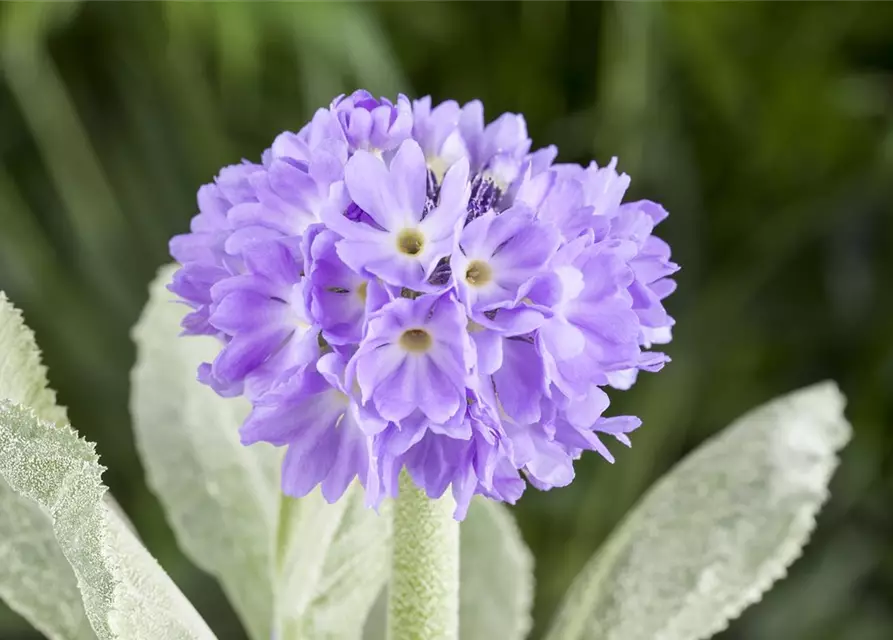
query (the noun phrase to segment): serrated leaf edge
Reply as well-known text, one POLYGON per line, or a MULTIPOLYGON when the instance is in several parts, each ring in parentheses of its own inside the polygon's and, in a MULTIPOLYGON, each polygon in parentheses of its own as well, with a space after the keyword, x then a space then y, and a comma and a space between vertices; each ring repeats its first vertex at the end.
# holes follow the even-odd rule
MULTIPOLYGON (((0 399, 0 415, 27 422, 28 427, 23 433, 10 428, 4 420, 0 421, 0 474, 15 492, 37 504, 52 520, 54 533, 62 551, 74 571, 85 605, 86 614, 99 639, 135 640, 122 637, 116 629, 129 612, 118 606, 123 598, 124 581, 119 558, 110 541, 109 521, 116 518, 105 502, 107 488, 100 479, 105 469, 100 463, 94 444, 80 437, 70 425, 59 425, 43 420, 30 407, 0 399), (43 499, 23 484, 21 472, 29 464, 28 454, 14 446, 16 439, 32 440, 35 436, 59 442, 67 441, 70 447, 61 458, 73 464, 50 482, 53 500, 43 499), (67 503, 75 486, 82 486, 81 492, 94 498, 90 503, 67 503), (72 526, 64 536, 59 523, 68 520, 72 526), (84 560, 84 547, 89 549, 90 560, 84 560), (89 535, 92 530, 97 533, 96 538, 89 535)), ((213 638, 209 631, 201 638, 213 638)), ((128 525, 121 520, 120 525, 125 530, 128 525)))
MULTIPOLYGON (((668 481, 670 475, 696 460, 701 451, 759 415, 803 402, 811 396, 831 394, 838 406, 832 417, 814 421, 825 426, 836 424, 838 433, 829 433, 826 464, 823 469, 821 498, 803 508, 789 530, 789 535, 777 554, 765 562, 762 574, 742 599, 722 607, 721 614, 714 623, 705 628, 704 634, 693 637, 689 640, 705 640, 724 630, 749 607, 759 602, 773 584, 787 575, 788 568, 800 557, 816 525, 816 518, 830 495, 828 485, 835 469, 840 465, 838 453, 851 438, 851 428, 843 416, 845 399, 834 381, 824 381, 795 391, 748 410, 724 429, 707 439, 701 446, 675 465, 644 494, 617 525, 601 548, 597 550, 573 581, 565 597, 571 593, 581 581, 585 583, 582 593, 574 599, 579 603, 588 603, 592 598, 591 593, 599 588, 598 576, 610 568, 613 557, 626 540, 617 534, 638 516, 639 508, 668 481)), ((569 619, 565 607, 568 601, 563 601, 546 635, 546 640, 563 640, 567 638, 579 638, 588 618, 584 615, 569 619)), ((670 633, 674 619, 670 620, 664 630, 655 640, 679 640, 680 635, 670 633)))
MULTIPOLYGON (((817 525, 817 517, 830 497, 829 483, 841 461, 838 454, 847 443, 851 435, 850 428, 841 430, 838 439, 830 442, 828 462, 823 470, 821 498, 813 503, 804 504, 790 528, 788 536, 774 558, 763 563, 760 577, 742 597, 740 601, 728 604, 714 625, 692 640, 706 640, 725 630, 751 606, 758 603, 774 584, 787 576, 789 568, 802 556, 817 525)), ((829 380, 794 392, 794 394, 784 397, 789 403, 802 402, 809 395, 825 392, 834 394, 841 405, 839 415, 835 415, 834 419, 823 419, 822 423, 840 422, 845 401, 836 384, 829 380)), ((766 411, 770 407, 764 405, 748 412, 733 422, 730 429, 761 411, 766 411)))
POLYGON ((11 400, 30 406, 40 405, 36 414, 42 419, 59 424, 68 424, 66 408, 57 403, 56 392, 48 385, 48 370, 44 363, 34 333, 25 321, 23 312, 11 302, 4 291, 0 290, 0 320, 5 320, 10 324, 6 326, 0 325, 0 336, 8 331, 15 342, 12 352, 4 354, 3 368, 8 367, 14 368, 19 376, 23 370, 34 376, 34 381, 39 383, 39 388, 30 390, 34 397, 10 398, 11 400))

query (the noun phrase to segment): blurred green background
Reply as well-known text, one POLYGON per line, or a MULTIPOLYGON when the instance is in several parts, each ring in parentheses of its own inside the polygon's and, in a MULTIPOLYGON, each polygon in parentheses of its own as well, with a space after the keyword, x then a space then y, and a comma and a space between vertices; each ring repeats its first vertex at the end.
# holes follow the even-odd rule
MULTIPOLYGON (((855 431, 815 537, 787 579, 720 637, 727 639, 887 639, 893 637, 893 275, 893 3, 612 4, 557 2, 539 3, 250 4, 128 3, 3 3, 0 12, 0 285, 23 310, 44 351, 51 381, 79 431, 97 444, 108 471, 105 478, 153 551, 223 640, 245 637, 217 586, 181 556, 154 497, 147 491, 133 446, 127 410, 128 374, 135 354, 128 333, 146 299, 146 284, 167 257, 167 238, 185 230, 195 210, 195 190, 223 165, 258 156, 280 130, 294 130, 335 95, 365 86, 376 94, 483 100, 490 116, 509 110, 525 113, 535 146, 557 143, 562 161, 620 158, 620 167, 633 177, 632 195, 662 201, 672 213, 660 230, 684 268, 669 306, 678 321, 670 367, 615 398, 616 411, 640 414, 645 424, 614 467, 589 454, 578 464, 578 479, 571 487, 546 493, 529 491, 514 511, 537 560, 536 637, 577 570, 640 494, 677 459, 749 407, 794 388, 830 377, 847 393, 855 431)), ((0 609, 0 639, 36 638, 20 619, 0 609)))

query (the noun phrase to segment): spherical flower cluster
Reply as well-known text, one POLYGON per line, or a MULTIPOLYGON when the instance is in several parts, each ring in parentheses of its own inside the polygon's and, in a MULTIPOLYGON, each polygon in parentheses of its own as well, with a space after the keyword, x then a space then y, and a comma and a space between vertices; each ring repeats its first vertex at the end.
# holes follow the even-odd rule
POLYGON ((485 126, 482 103, 410 101, 403 95, 394 103, 359 90, 321 110, 297 133, 279 134, 258 165, 248 162, 224 168, 214 182, 201 187, 190 233, 173 238, 170 251, 181 266, 169 288, 192 308, 182 323, 184 333, 216 335, 223 345, 215 361, 201 365, 198 378, 224 396, 245 395, 254 407, 241 430, 242 441, 288 446, 281 475, 284 492, 301 497, 319 485, 326 500, 336 501, 355 478, 364 485, 370 505, 395 494, 402 468, 433 498, 452 488, 461 520, 474 493, 514 503, 528 481, 541 490, 566 485, 574 478, 573 461, 588 449, 614 461, 601 437, 609 435, 627 445, 638 418, 603 416, 609 402, 605 387, 629 388, 640 370, 657 371, 668 359, 650 345, 669 342, 672 322, 661 302, 674 288, 669 246, 651 233, 667 212, 653 201, 621 202, 630 180, 615 170, 615 160, 605 167, 556 164, 554 146, 532 152, 523 116, 505 113, 485 126))

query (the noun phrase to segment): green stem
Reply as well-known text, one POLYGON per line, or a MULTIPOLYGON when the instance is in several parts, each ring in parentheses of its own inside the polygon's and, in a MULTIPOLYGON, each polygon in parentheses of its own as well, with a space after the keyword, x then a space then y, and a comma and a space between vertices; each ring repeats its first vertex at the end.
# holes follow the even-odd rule
POLYGON ((459 523, 452 518, 453 500, 447 496, 433 501, 415 485, 404 470, 400 480, 400 494, 394 505, 394 519, 392 569, 389 595, 387 640, 457 640, 459 623, 459 523))

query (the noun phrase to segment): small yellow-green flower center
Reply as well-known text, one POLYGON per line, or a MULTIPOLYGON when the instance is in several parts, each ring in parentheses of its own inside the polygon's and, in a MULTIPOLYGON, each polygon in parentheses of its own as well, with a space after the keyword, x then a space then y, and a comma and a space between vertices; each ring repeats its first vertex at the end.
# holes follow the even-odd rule
POLYGON ((410 256, 418 255, 422 250, 424 246, 424 237, 421 232, 415 229, 404 229, 397 235, 397 247, 400 252, 410 256))
POLYGON ((492 269, 487 263, 479 260, 473 260, 468 266, 465 274, 465 278, 468 283, 474 286, 482 286, 488 283, 492 280, 492 269))
POLYGON ((422 329, 410 329, 403 332, 399 340, 400 346, 407 351, 417 353, 422 353, 428 350, 431 346, 433 341, 429 333, 422 329))
POLYGON ((473 320, 468 320, 467 329, 468 333, 476 333, 484 330, 487 328, 482 325, 478 323, 473 320))
POLYGON ((367 288, 368 282, 364 281, 357 287, 356 292, 357 295, 364 304, 367 298, 367 288))

